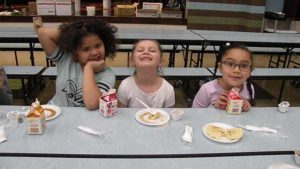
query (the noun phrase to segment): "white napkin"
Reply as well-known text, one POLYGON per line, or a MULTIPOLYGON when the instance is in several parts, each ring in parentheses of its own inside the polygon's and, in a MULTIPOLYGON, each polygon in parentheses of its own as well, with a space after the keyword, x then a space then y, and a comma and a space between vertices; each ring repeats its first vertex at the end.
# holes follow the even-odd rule
POLYGON ((5 140, 6 142, 7 137, 6 139, 6 134, 4 128, 4 126, 0 126, 0 143, 4 142, 5 140))
POLYGON ((243 125, 239 124, 239 127, 252 131, 259 132, 264 132, 277 134, 278 132, 277 130, 267 127, 260 127, 248 125, 243 125))
POLYGON ((192 143, 193 137, 193 129, 191 125, 185 124, 185 130, 183 136, 182 134, 182 139, 183 141, 188 143, 192 143))

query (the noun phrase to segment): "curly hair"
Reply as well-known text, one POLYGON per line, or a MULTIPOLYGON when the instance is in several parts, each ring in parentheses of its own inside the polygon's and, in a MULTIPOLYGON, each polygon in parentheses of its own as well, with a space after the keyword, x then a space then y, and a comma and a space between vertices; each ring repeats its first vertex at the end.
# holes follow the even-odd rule
MULTIPOLYGON (((73 57, 77 57, 74 53, 78 47, 80 47, 83 38, 89 35, 93 34, 98 35, 101 40, 103 41, 105 48, 105 57, 109 57, 112 59, 116 57, 117 47, 117 40, 115 36, 116 31, 117 33, 117 28, 99 19, 81 19, 73 22, 67 23, 63 23, 59 28, 61 32, 60 36, 57 43, 60 49, 73 54, 73 57)), ((75 60, 78 58, 74 58, 75 60)))

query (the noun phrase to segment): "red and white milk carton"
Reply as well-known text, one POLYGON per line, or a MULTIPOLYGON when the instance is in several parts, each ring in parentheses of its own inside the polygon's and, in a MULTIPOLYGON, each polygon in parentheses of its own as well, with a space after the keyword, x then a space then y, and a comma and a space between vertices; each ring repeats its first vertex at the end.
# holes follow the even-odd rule
POLYGON ((239 92, 239 89, 237 88, 232 88, 228 95, 227 105, 226 110, 229 114, 241 114, 242 109, 243 101, 238 92, 239 92))
POLYGON ((103 94, 99 99, 99 113, 105 117, 109 117, 114 116, 117 112, 117 102, 116 89, 110 89, 108 92, 104 93, 103 94))

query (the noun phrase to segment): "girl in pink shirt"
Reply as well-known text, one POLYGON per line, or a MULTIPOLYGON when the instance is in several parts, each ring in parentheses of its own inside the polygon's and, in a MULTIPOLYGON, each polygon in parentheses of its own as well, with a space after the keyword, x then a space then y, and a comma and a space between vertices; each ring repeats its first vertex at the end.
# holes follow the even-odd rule
POLYGON ((209 82, 202 85, 200 89, 194 99, 192 107, 196 108, 213 106, 213 107, 221 109, 225 109, 227 104, 227 95, 230 90, 234 87, 239 88, 239 93, 243 100, 243 104, 242 111, 248 111, 253 104, 254 106, 254 90, 253 86, 250 82, 250 76, 253 69, 253 61, 251 53, 248 48, 244 46, 235 44, 235 45, 226 46, 222 51, 220 55, 220 61, 218 65, 219 70, 222 75, 222 77, 209 82))

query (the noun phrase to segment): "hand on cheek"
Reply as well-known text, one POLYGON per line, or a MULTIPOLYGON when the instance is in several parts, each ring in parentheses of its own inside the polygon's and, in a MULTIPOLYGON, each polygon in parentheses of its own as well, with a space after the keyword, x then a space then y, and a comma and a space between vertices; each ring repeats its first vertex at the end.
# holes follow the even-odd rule
POLYGON ((91 66, 94 72, 95 73, 102 72, 100 71, 104 70, 106 65, 104 60, 100 60, 102 61, 91 61, 85 64, 87 65, 84 66, 91 66))

